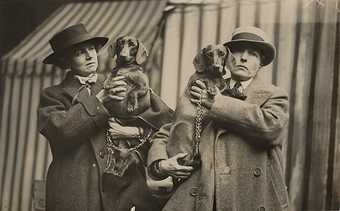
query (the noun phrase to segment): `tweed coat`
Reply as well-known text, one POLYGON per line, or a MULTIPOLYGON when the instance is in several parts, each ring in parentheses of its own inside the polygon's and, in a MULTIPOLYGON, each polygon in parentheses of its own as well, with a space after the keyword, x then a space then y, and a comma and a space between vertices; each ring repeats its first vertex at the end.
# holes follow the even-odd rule
MULTIPOLYGON (((81 85, 71 72, 61 84, 43 90, 38 111, 39 117, 39 130, 48 140, 50 144, 53 158, 48 170, 46 192, 46 211, 97 211, 104 210, 127 211, 132 204, 144 210, 158 210, 159 206, 146 187, 143 165, 131 165, 122 178, 102 173, 105 166, 105 155, 101 153, 104 146, 105 130, 108 126, 109 115, 95 96, 102 89, 105 76, 98 74, 98 81, 91 87, 92 95, 88 94, 86 88, 80 90, 81 85)), ((144 124, 156 129, 164 123, 171 121, 171 110, 156 95, 152 94, 151 101, 152 106, 137 118, 140 126, 144 124)))
MULTIPOLYGON (((210 121, 202 132, 200 145, 201 167, 193 172, 189 178, 177 186, 168 202, 162 211, 234 211, 267 210, 276 211, 288 209, 288 196, 283 175, 280 135, 288 120, 288 101, 287 94, 281 89, 270 84, 265 84, 259 77, 255 77, 245 91, 247 97, 245 101, 222 95, 216 97, 211 109, 207 114, 210 121)), ((164 126, 154 137, 148 156, 148 164, 160 159, 167 159, 166 145, 171 125, 169 124, 164 126)))

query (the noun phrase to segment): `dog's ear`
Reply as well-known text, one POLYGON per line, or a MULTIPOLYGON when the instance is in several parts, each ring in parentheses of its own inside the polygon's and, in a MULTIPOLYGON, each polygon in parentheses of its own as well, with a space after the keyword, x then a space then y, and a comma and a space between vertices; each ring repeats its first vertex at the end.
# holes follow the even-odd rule
POLYGON ((229 70, 229 71, 235 67, 236 63, 235 57, 234 56, 228 47, 224 47, 226 48, 226 54, 224 62, 224 67, 229 70))
POLYGON ((137 39, 138 44, 138 48, 136 56, 136 63, 139 65, 143 64, 146 60, 148 56, 148 52, 145 46, 138 40, 137 39))
POLYGON ((200 72, 198 73, 204 72, 205 68, 206 68, 206 64, 204 56, 204 52, 207 50, 204 48, 199 51, 199 52, 194 58, 193 62, 196 72, 200 72))
POLYGON ((117 45, 116 47, 117 43, 117 39, 115 42, 111 42, 111 43, 108 47, 109 54, 111 58, 116 59, 117 55, 117 45))

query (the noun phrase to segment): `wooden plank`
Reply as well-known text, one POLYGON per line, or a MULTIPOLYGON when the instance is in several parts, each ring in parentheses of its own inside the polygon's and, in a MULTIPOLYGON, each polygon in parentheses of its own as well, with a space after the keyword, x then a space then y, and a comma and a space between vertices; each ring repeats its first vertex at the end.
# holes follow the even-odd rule
POLYGON ((221 5, 222 9, 221 20, 220 33, 219 37, 220 37, 219 43, 223 43, 229 41, 231 37, 232 31, 235 29, 236 25, 236 9, 237 9, 235 0, 234 0, 230 2, 232 3, 225 3, 221 5))
POLYGON ((240 23, 239 21, 239 26, 254 26, 256 18, 255 17, 256 1, 239 1, 239 9, 240 13, 238 14, 239 18, 238 16, 240 23))
MULTIPOLYGON (((193 64, 193 58, 197 53, 199 49, 199 44, 202 40, 199 40, 200 34, 199 36, 200 30, 200 24, 203 23, 199 21, 206 16, 202 12, 205 7, 189 6, 191 7, 186 7, 185 12, 185 28, 183 32, 183 40, 182 57, 181 62, 182 60, 181 68, 179 74, 180 75, 179 94, 182 95, 186 86, 188 82, 189 77, 193 74, 195 70, 193 64)), ((205 31, 201 32, 204 33, 205 31)))
MULTIPOLYGON (((331 157, 330 164, 332 168, 331 175, 329 175, 329 179, 330 179, 328 187, 329 198, 328 199, 328 205, 327 209, 340 209, 340 96, 340 49, 336 47, 335 56, 334 82, 333 97, 334 97, 332 106, 333 110, 332 113, 334 118, 332 124, 332 128, 334 131, 334 136, 332 141, 334 142, 330 148, 331 152, 330 153, 331 157)), ((336 46, 339 46, 340 42, 340 16, 338 13, 337 28, 337 35, 336 46)))
POLYGON ((313 105, 313 120, 311 143, 312 144, 310 154, 311 163, 310 164, 310 174, 308 194, 307 209, 326 209, 326 190, 329 148, 331 122, 330 120, 331 114, 332 90, 334 55, 336 32, 337 8, 336 1, 326 1, 324 7, 318 7, 320 14, 320 21, 322 24, 320 28, 320 44, 318 48, 317 64, 316 69, 313 105))
MULTIPOLYGON (((297 45, 296 38, 297 26, 300 27, 296 24, 297 20, 297 1, 293 0, 288 1, 281 1, 277 3, 277 11, 275 23, 276 27, 275 36, 275 40, 277 51, 276 59, 277 59, 273 69, 273 83, 287 91, 288 95, 290 92, 290 88, 292 84, 292 80, 291 80, 293 72, 296 50, 295 45, 297 45)), ((284 160, 283 158, 285 172, 287 172, 286 169, 288 145, 289 130, 285 130, 284 132, 282 141, 283 145, 283 150, 284 160)), ((290 101, 292 96, 289 96, 290 101)), ((291 119, 293 118, 291 115, 291 119)))
POLYGON ((181 16, 177 8, 174 13, 169 16, 166 24, 164 49, 163 60, 161 88, 161 96, 168 105, 173 108, 175 107, 177 99, 177 88, 178 90, 177 83, 178 73, 179 51, 179 47, 180 31, 179 29, 181 16))
MULTIPOLYGON (((274 38, 275 36, 274 32, 276 19, 275 21, 275 16, 277 5, 277 1, 270 1, 272 2, 264 1, 259 1, 259 11, 260 9, 259 15, 260 13, 259 20, 259 27, 266 32, 267 35, 269 40, 274 44, 275 42, 274 38)), ((270 64, 262 68, 261 69, 261 73, 260 73, 264 81, 269 82, 267 83, 272 83, 273 65, 273 63, 270 64)))
POLYGON ((279 71, 277 76, 278 80, 278 84, 282 84, 290 92, 290 110, 289 137, 287 145, 287 158, 286 177, 292 209, 297 211, 302 210, 304 196, 304 183, 306 180, 305 167, 306 147, 308 144, 307 135, 308 131, 307 129, 309 102, 313 59, 314 43, 314 7, 303 9, 303 1, 298 5, 290 2, 286 5, 282 4, 281 18, 284 23, 281 25, 288 27, 288 31, 283 30, 280 36, 280 46, 282 43, 282 48, 286 47, 285 53, 279 57, 288 59, 289 63, 284 61, 278 63, 278 70, 282 69, 284 71, 279 71), (292 11, 296 11, 292 14, 301 14, 298 19, 287 19, 287 17, 291 17, 292 11), (292 40, 289 44, 285 40, 287 38, 292 40))
MULTIPOLYGON (((203 7, 203 13, 202 29, 204 30, 203 32, 201 44, 202 44, 202 48, 208 45, 209 44, 216 44, 217 28, 217 21, 216 21, 218 17, 218 5, 208 5, 203 7)), ((222 24, 224 24, 223 21, 222 24)))

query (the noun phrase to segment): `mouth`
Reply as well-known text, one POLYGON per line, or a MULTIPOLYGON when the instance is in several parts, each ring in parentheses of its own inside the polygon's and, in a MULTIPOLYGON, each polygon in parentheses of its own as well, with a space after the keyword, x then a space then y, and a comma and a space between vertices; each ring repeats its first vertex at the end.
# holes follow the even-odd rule
POLYGON ((248 69, 246 66, 240 65, 235 66, 239 69, 249 70, 248 69))
POLYGON ((215 64, 210 66, 210 71, 213 73, 220 75, 222 74, 223 76, 224 69, 222 65, 219 65, 215 64))
POLYGON ((93 62, 90 62, 85 65, 89 67, 96 65, 95 64, 97 63, 93 62))
POLYGON ((135 60, 131 57, 119 57, 117 61, 120 65, 128 65, 133 63, 134 61, 135 60))

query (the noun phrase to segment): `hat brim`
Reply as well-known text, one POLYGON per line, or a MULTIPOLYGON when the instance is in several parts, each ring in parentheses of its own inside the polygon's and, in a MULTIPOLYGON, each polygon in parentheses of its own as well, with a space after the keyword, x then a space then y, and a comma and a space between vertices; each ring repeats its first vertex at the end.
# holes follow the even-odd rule
POLYGON ((98 51, 110 40, 106 37, 91 37, 93 38, 83 39, 85 40, 80 40, 67 48, 59 51, 54 52, 47 56, 43 61, 44 64, 51 64, 56 65, 62 68, 63 69, 65 69, 64 65, 60 63, 60 55, 64 54, 65 52, 73 47, 83 43, 88 43, 86 42, 93 43, 95 46, 97 51, 98 51))
POLYGON ((239 40, 234 40, 227 42, 223 44, 226 48, 227 47, 232 50, 233 48, 234 47, 240 45, 246 45, 253 46, 260 51, 260 52, 263 57, 263 58, 260 65, 265 66, 271 63, 274 59, 276 55, 276 50, 274 46, 270 43, 263 41, 258 41, 243 39, 237 39, 239 40))

